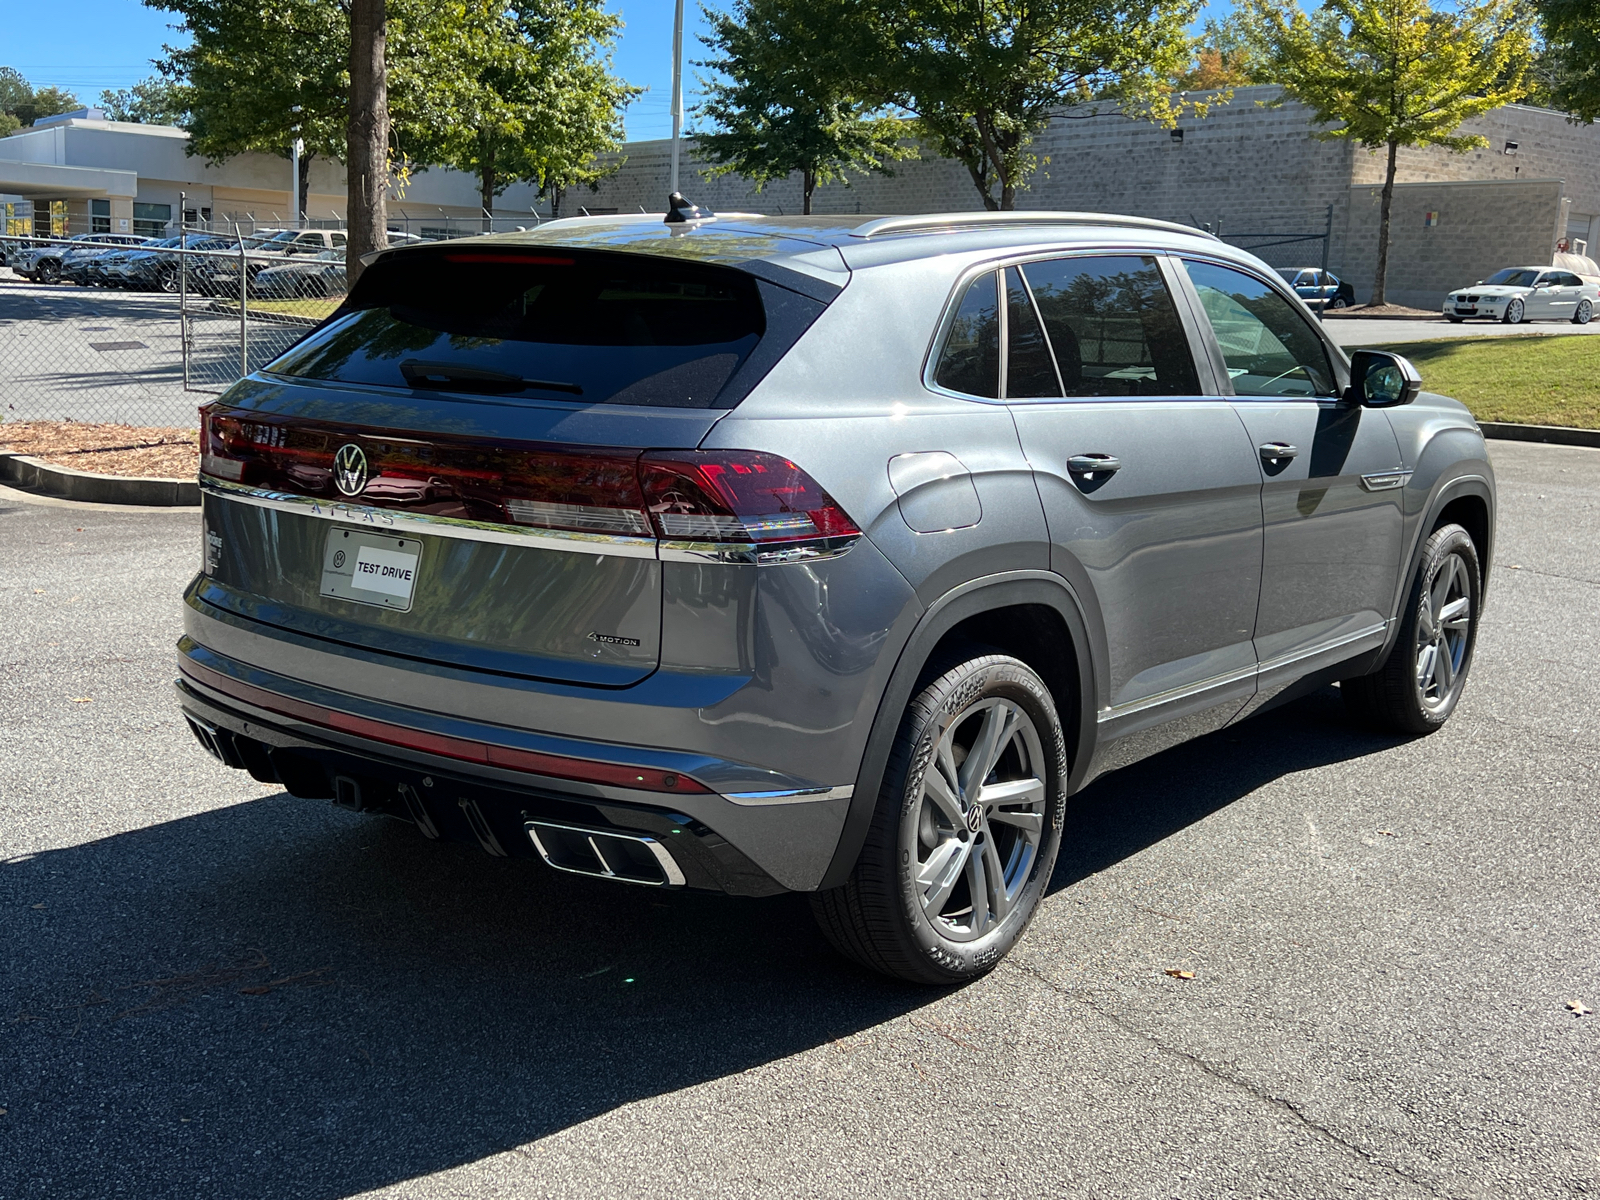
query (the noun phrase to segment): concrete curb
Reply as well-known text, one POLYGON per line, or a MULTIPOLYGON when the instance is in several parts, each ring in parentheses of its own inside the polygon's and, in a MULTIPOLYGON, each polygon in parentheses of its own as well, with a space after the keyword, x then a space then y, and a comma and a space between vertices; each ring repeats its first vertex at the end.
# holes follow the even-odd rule
POLYGON ((1600 448, 1600 430, 1569 427, 1545 426, 1495 422, 1478 422, 1485 438, 1517 441, 1600 448))
POLYGON ((198 484, 194 479, 113 476, 63 468, 21 454, 0 452, 0 480, 18 488, 60 498, 96 503, 166 507, 197 506, 200 502, 198 484))

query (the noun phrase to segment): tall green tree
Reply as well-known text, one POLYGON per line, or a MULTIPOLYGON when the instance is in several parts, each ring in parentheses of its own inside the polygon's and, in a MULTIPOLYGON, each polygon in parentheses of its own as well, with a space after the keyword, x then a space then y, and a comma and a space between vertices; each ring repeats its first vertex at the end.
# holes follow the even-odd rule
POLYGON ((496 198, 515 182, 529 182, 545 191, 579 182, 594 182, 620 164, 620 159, 601 160, 621 147, 622 116, 627 104, 641 92, 611 73, 611 49, 622 22, 598 0, 476 0, 465 14, 454 62, 459 76, 454 120, 441 123, 417 152, 423 161, 455 167, 478 177, 481 208, 491 213, 496 198))
POLYGON ((1537 0, 1545 46, 1540 62, 1542 81, 1548 83, 1548 103, 1565 110, 1581 122, 1592 123, 1600 116, 1600 0, 1537 0))
POLYGON ((156 75, 136 84, 132 88, 101 91, 99 104, 110 120, 123 122, 168 125, 183 125, 189 120, 189 106, 186 87, 156 75))
POLYGON ((753 181, 759 192, 766 184, 800 174, 803 214, 811 214, 814 189, 821 183, 848 181, 848 172, 887 171, 887 163, 914 156, 908 123, 852 93, 829 22, 830 8, 786 0, 738 0, 731 14, 704 9, 712 29, 702 40, 717 56, 695 63, 718 73, 704 83, 706 98, 694 114, 713 123, 712 129, 692 131, 698 153, 712 164, 709 175, 736 173, 753 181))
POLYGON ((34 88, 19 71, 11 67, 0 67, 0 137, 18 128, 31 126, 38 118, 74 111, 82 106, 77 97, 69 91, 54 87, 34 88))
POLYGON ((1285 89, 1282 99, 1294 98, 1310 107, 1314 124, 1328 126, 1313 136, 1352 141, 1370 150, 1386 149, 1387 157, 1381 200, 1378 253, 1371 304, 1385 304, 1392 203, 1399 147, 1440 146, 1459 153, 1485 145, 1485 138, 1456 133, 1463 122, 1519 98, 1532 48, 1529 22, 1516 0, 1484 0, 1449 10, 1434 8, 1429 0, 1325 0, 1318 12, 1309 16, 1290 0, 1254 0, 1247 13, 1265 72, 1285 89))
POLYGON ((838 4, 825 15, 849 49, 847 57, 855 93, 914 115, 921 131, 942 153, 964 164, 987 209, 1008 211, 1040 163, 1030 147, 1053 115, 1086 116, 1113 110, 1173 125, 1181 102, 1169 82, 1189 66, 1192 41, 1186 32, 1199 5, 1193 0, 818 0, 819 5, 838 4))

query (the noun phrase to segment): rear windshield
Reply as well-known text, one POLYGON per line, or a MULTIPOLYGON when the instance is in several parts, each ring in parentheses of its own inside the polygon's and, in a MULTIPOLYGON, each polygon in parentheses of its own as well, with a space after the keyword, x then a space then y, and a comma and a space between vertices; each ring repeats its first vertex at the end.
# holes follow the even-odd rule
POLYGON ((350 311, 318 330, 267 368, 278 375, 363 384, 601 403, 709 408, 729 378, 754 351, 765 331, 764 309, 754 280, 743 272, 696 263, 600 252, 470 250, 411 252, 372 265, 349 300, 350 311))

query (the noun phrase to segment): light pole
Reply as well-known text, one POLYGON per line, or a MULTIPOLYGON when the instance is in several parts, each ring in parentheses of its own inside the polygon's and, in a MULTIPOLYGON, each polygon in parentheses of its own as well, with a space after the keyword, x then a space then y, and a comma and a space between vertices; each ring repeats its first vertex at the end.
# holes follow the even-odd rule
POLYGON ((683 0, 676 0, 673 45, 672 89, 671 112, 672 119, 670 193, 680 193, 680 147, 683 112, 682 81, 682 49, 684 14, 683 0))
POLYGON ((293 105, 289 111, 297 115, 295 124, 291 128, 294 136, 291 148, 291 188, 290 205, 293 214, 292 227, 297 230, 301 227, 302 215, 299 199, 300 185, 300 163, 303 152, 303 139, 299 136, 301 127, 297 116, 302 110, 300 105, 293 105))

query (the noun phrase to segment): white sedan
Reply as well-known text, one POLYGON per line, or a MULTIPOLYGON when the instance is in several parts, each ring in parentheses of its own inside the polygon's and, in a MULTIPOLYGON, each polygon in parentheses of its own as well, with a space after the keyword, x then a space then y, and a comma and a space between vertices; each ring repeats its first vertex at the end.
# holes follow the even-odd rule
POLYGON ((1600 287, 1567 270, 1553 267, 1523 267, 1504 269, 1470 287, 1451 292, 1444 299, 1443 314, 1453 324, 1471 318, 1485 318, 1512 324, 1533 320, 1567 320, 1575 324, 1587 325, 1600 305, 1600 287))

